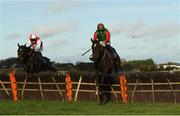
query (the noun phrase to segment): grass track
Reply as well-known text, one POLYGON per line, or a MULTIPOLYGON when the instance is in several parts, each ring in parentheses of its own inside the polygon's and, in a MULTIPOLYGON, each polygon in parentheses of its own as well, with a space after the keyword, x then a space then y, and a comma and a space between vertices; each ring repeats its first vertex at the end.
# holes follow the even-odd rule
POLYGON ((180 104, 166 103, 141 103, 129 104, 113 103, 111 102, 103 106, 97 105, 97 103, 95 102, 90 102, 86 101, 67 103, 69 102, 56 101, 52 101, 42 100, 44 101, 38 100, 21 100, 16 102, 5 100, 0 100, 0 114, 20 114, 62 114, 72 114, 77 115, 81 114, 85 115, 87 114, 98 115, 96 114, 108 115, 117 114, 115 115, 124 114, 130 114, 128 115, 135 114, 146 114, 150 115, 154 114, 159 115, 166 115, 179 114, 180 116, 180 104))

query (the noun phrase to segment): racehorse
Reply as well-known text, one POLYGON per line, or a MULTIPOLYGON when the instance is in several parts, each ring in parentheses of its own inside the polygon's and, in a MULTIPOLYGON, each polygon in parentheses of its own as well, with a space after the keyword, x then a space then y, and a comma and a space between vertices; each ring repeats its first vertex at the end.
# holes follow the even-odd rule
POLYGON ((29 47, 27 47, 25 43, 25 45, 19 45, 19 42, 18 44, 18 48, 17 52, 18 54, 18 58, 20 61, 23 68, 28 74, 31 73, 36 74, 42 71, 46 71, 48 70, 52 71, 56 71, 56 68, 51 65, 54 63, 50 62, 50 60, 48 58, 41 56, 41 59, 39 55, 37 55, 37 52, 36 52, 29 47))
MULTIPOLYGON (((110 100, 111 94, 109 94, 103 91, 111 90, 111 87, 113 83, 113 79, 112 74, 117 73, 119 70, 121 65, 121 61, 119 56, 117 53, 116 59, 114 59, 113 54, 105 47, 101 45, 100 45, 98 41, 93 41, 91 38, 92 44, 92 56, 91 60, 94 61, 96 74, 96 86, 98 86, 99 102, 99 104, 105 104, 110 100), (107 84, 110 86, 103 86, 103 84, 107 84), (106 99, 103 98, 107 97, 106 98, 106 99)), ((113 48, 111 47, 111 49, 115 49, 113 48)))

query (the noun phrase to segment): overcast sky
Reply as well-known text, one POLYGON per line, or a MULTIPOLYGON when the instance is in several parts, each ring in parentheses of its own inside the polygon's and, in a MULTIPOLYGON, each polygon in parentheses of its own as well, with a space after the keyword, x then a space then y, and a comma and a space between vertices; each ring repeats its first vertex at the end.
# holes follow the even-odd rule
POLYGON ((88 57, 92 53, 90 52, 83 57, 80 55, 91 47, 91 43, 90 39, 95 31, 98 23, 103 22, 111 34, 111 44, 117 51, 121 58, 124 58, 128 60, 134 60, 152 58, 157 63, 162 63, 171 61, 180 62, 180 0, 110 0, 61 0, 53 1, 44 0, 38 1, 32 0, 20 1, 0 0, 0 59, 3 59, 11 57, 17 57, 17 43, 23 44, 28 43, 28 38, 31 33, 35 33, 40 36, 44 44, 44 48, 43 55, 57 62, 68 62, 89 61, 88 57))

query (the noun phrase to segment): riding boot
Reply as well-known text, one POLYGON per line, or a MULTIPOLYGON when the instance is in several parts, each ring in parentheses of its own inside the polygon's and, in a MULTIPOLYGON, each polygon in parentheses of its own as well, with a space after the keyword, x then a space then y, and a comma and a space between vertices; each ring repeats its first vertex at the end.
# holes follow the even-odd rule
POLYGON ((106 47, 109 52, 111 53, 112 59, 114 63, 114 67, 113 65, 115 72, 117 72, 117 66, 116 61, 120 60, 119 59, 119 57, 115 49, 109 45, 106 46, 106 47))
POLYGON ((111 49, 111 50, 113 54, 113 57, 115 60, 119 58, 119 57, 116 51, 112 46, 111 49))
POLYGON ((93 60, 93 58, 91 54, 89 58, 92 62, 93 60))
POLYGON ((106 45, 106 48, 110 53, 113 60, 113 61, 116 60, 116 54, 114 48, 113 49, 110 45, 106 45))

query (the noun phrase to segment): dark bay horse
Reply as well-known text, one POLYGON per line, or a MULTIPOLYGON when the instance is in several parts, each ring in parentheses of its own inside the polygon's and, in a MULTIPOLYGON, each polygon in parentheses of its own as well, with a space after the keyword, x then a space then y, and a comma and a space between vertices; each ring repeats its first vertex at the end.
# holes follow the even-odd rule
MULTIPOLYGON (((116 59, 114 59, 113 54, 107 48, 100 45, 98 41, 93 41, 91 38, 92 44, 92 59, 90 60, 94 61, 96 74, 96 85, 97 85, 99 89, 98 90, 100 103, 98 104, 103 104, 107 103, 110 99, 111 95, 111 93, 109 93, 103 92, 106 90, 111 91, 111 87, 113 83, 113 79, 112 74, 116 73, 118 72, 120 68, 121 62, 119 55, 117 53, 116 59), (103 86, 103 84, 107 84, 110 86, 103 86), (107 97, 106 98, 106 99, 103 98, 107 97)), ((113 47, 112 49, 114 49, 113 47)))
POLYGON ((46 70, 52 71, 56 71, 56 68, 52 66, 52 61, 51 63, 49 59, 45 57, 39 58, 39 56, 35 54, 37 54, 37 52, 33 51, 31 48, 26 46, 26 44, 24 45, 19 45, 18 43, 18 48, 17 52, 18 54, 18 58, 20 61, 23 68, 28 74, 31 73, 37 74, 38 73, 42 71, 48 71, 46 70), (45 61, 42 61, 43 60, 45 61))

